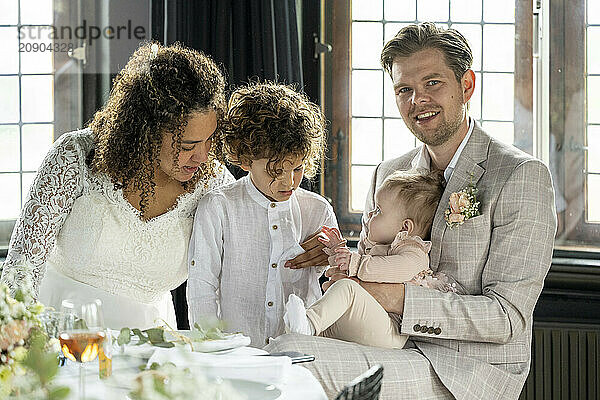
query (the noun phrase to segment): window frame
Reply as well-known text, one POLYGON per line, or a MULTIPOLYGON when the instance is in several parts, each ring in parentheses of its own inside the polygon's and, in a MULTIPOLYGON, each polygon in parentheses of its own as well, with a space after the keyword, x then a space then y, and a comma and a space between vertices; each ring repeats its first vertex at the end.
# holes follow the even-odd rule
MULTIPOLYGON (((340 228, 347 238, 357 238, 362 228, 361 221, 362 212, 351 212, 351 152, 352 134, 351 130, 352 112, 351 106, 352 42, 351 34, 352 22, 351 0, 342 0, 334 2, 325 2, 325 14, 330 16, 328 20, 332 26, 329 35, 332 48, 329 68, 333 73, 324 76, 326 93, 331 99, 331 103, 325 102, 327 116, 332 120, 328 142, 331 157, 326 161, 325 187, 325 195, 331 198, 335 208, 340 228)), ((514 96, 530 107, 533 115, 533 69, 534 63, 532 50, 534 41, 533 28, 533 0, 515 0, 515 43, 514 96)), ((533 154, 534 148, 534 119, 518 119, 514 118, 515 141, 523 151, 533 154)), ((513 116, 518 106, 515 100, 513 116)), ((390 79, 388 75, 384 73, 384 79, 390 79)))
POLYGON ((587 49, 586 36, 587 31, 586 8, 586 0, 551 0, 550 5, 550 28, 563 25, 564 29, 550 29, 550 36, 550 108, 550 132, 557 134, 559 142, 558 146, 562 153, 560 171, 563 179, 558 179, 558 187, 561 192, 567 194, 574 188, 583 194, 566 202, 566 208, 559 216, 561 222, 557 236, 567 242, 558 241, 556 247, 563 249, 579 249, 586 246, 573 245, 569 242, 582 240, 588 242, 592 236, 600 240, 600 224, 586 222, 586 209, 588 201, 587 191, 587 156, 587 122, 586 93, 587 77, 586 54, 587 49), (569 43, 584 43, 580 46, 566 45, 569 43), (567 234, 564 234, 566 227, 572 227, 567 234), (574 114, 574 110, 581 110, 574 114))
MULTIPOLYGON (((45 122, 23 123, 21 117, 18 123, 20 134, 22 141, 22 125, 43 124, 53 124, 53 144, 62 134, 82 127, 83 122, 91 117, 100 103, 100 87, 107 93, 109 79, 98 74, 82 74, 83 62, 71 58, 67 52, 53 52, 53 71, 48 73, 21 74, 21 58, 19 54, 19 71, 15 74, 2 74, 6 75, 53 75, 53 120, 45 122), (97 84, 101 77, 105 85, 97 84), (58 69, 62 70, 60 74, 55 74, 58 69)), ((91 12, 84 6, 64 0, 60 0, 65 6, 62 13, 54 13, 53 25, 58 26, 72 25, 74 21, 79 21, 85 13, 91 12)), ((18 218, 7 220, 0 220, 0 257, 6 257, 10 240, 17 220, 18 218)), ((17 29, 22 26, 38 26, 34 25, 21 24, 21 6, 19 0, 18 11, 17 29)), ((21 168, 19 172, 22 187, 23 173, 34 172, 38 171, 28 171, 21 168)), ((28 193, 21 191, 21 209, 28 193)), ((74 45, 81 41, 74 39, 74 45)), ((57 8, 57 2, 55 1, 53 7, 57 8)), ((19 80, 19 93, 21 90, 21 85, 19 80)), ((2 125, 17 125, 17 123, 7 124, 2 125)), ((22 99, 20 95, 20 103, 22 99)))
MULTIPOLYGON (((18 80, 19 106, 19 120, 16 122, 4 123, 0 123, 0 126, 17 126, 19 131, 19 167, 18 171, 1 171, 0 175, 19 173, 20 208, 22 208, 27 194, 23 189, 23 174, 35 172, 23 169, 23 126, 27 125, 50 124, 56 127, 56 118, 57 112, 56 107, 53 107, 54 117, 52 121, 36 122, 23 122, 22 115, 22 103, 23 99, 22 92, 22 85, 21 81, 23 76, 53 76, 53 92, 56 87, 56 76, 54 71, 43 73, 22 73, 22 60, 21 53, 18 49, 18 69, 16 73, 2 73, 0 76, 16 76, 18 80)), ((7 220, 0 220, 0 256, 6 256, 9 242, 17 219, 9 219, 7 220)), ((18 33, 22 27, 26 27, 49 26, 42 24, 21 24, 21 1, 17 0, 17 24, 4 24, 0 26, 4 28, 15 28, 18 33)), ((20 33, 17 38, 17 45, 19 49, 22 41, 20 33)), ((53 143, 56 139, 55 131, 53 134, 53 143)))

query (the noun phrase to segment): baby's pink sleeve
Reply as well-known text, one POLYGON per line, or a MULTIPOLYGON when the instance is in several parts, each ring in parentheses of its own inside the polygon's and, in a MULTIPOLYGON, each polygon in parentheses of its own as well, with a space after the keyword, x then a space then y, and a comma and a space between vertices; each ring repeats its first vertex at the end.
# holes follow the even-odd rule
POLYGON ((355 271, 358 278, 367 282, 394 283, 402 283, 410 280, 421 271, 429 268, 429 258, 427 253, 417 246, 403 246, 401 250, 397 254, 383 255, 361 255, 356 259, 353 258, 350 263, 350 276, 355 271))

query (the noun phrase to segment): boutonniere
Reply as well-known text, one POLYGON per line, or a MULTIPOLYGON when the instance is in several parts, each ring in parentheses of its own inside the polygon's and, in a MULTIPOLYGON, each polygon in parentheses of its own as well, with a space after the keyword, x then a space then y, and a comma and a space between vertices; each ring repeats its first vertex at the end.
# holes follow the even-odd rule
POLYGON ((467 220, 473 217, 480 215, 479 209, 480 203, 477 199, 478 188, 471 182, 470 184, 459 192, 455 192, 450 195, 448 208, 445 211, 445 218, 447 226, 451 228, 461 225, 467 220))

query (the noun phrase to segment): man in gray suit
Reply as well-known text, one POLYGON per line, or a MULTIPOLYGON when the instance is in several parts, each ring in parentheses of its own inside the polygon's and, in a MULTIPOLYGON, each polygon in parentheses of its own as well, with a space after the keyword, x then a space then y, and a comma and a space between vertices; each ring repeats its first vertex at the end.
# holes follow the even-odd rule
MULTIPOLYGON (((404 349, 392 350, 369 347, 327 338, 298 335, 284 335, 272 341, 266 348, 271 351, 297 350, 316 355, 316 361, 307 365, 322 383, 330 398, 353 378, 377 362, 384 365, 384 380, 381 399, 408 398, 517 399, 529 371, 533 311, 551 262, 556 224, 552 183, 548 169, 543 163, 511 146, 505 145, 486 134, 468 114, 468 104, 475 86, 471 51, 464 37, 455 30, 442 30, 429 23, 404 27, 382 50, 381 61, 393 80, 397 105, 407 126, 424 145, 396 159, 382 162, 375 171, 365 208, 359 251, 367 235, 366 214, 374 207, 374 193, 388 175, 397 170, 420 168, 443 170, 447 184, 434 219, 431 236, 430 268, 454 277, 469 295, 442 292, 414 285, 360 282, 387 310, 403 316, 398 330, 411 338, 404 349), (479 215, 465 220, 461 225, 450 228, 444 218, 451 194, 466 188, 470 183, 478 188, 479 215)), ((335 280, 347 277, 339 269, 331 268, 327 273, 332 279, 324 285, 324 290, 335 280)))

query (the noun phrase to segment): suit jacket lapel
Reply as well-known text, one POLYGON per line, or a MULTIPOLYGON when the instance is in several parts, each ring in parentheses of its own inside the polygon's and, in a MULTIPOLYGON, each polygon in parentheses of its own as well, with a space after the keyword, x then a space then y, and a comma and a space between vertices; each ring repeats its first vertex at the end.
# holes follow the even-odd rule
POLYGON ((463 189, 471 182, 476 185, 486 170, 482 165, 487 159, 490 137, 482 131, 480 127, 476 124, 470 138, 459 157, 457 164, 447 184, 436 211, 433 222, 431 235, 432 247, 430 254, 430 266, 436 272, 440 261, 443 237, 447 227, 444 213, 448 206, 450 195, 463 189))

